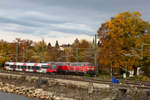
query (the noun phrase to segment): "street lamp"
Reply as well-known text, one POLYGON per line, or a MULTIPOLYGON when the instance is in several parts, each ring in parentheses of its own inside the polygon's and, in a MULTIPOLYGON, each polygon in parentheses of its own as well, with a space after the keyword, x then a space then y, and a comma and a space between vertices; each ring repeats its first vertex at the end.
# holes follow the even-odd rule
POLYGON ((42 39, 42 57, 41 61, 44 62, 44 39, 42 39))
POLYGON ((19 46, 18 48, 19 45, 17 41, 16 43, 16 63, 18 60, 18 52, 19 46))
POLYGON ((94 49, 95 53, 94 54, 94 58, 95 70, 96 76, 98 74, 98 70, 97 66, 98 68, 97 63, 97 35, 95 34, 94 49))

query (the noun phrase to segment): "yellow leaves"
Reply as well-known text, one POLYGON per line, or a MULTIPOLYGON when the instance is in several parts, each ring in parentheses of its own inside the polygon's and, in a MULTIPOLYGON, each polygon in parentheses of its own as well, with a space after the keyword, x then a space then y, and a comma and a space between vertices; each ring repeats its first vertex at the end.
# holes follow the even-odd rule
POLYGON ((133 12, 134 17, 135 16, 140 16, 138 17, 142 16, 140 12, 136 11, 137 12, 133 12))
POLYGON ((111 21, 106 21, 106 27, 110 29, 113 28, 112 25, 111 21))
MULTIPOLYGON (((141 54, 139 50, 141 48, 140 44, 141 46, 142 41, 148 41, 150 44, 150 39, 150 35, 145 36, 143 37, 144 32, 149 28, 149 32, 150 30, 150 25, 146 22, 142 20, 141 15, 139 12, 131 12, 127 11, 129 12, 125 12, 115 15, 117 16, 110 18, 112 19, 105 21, 107 22, 103 24, 108 28, 104 28, 102 27, 100 31, 98 31, 100 35, 100 32, 106 32, 105 38, 102 39, 103 49, 101 49, 100 63, 107 64, 109 63, 110 65, 111 60, 113 63, 113 67, 117 67, 118 69, 121 65, 121 67, 125 67, 128 66, 130 70, 132 68, 140 65, 140 54, 141 54), (124 54, 129 54, 129 56, 124 56, 124 54), (149 38, 149 39, 145 39, 148 38, 149 38), (104 59, 106 60, 101 60, 104 59), (133 52, 132 50, 133 48, 133 52), (106 63, 107 61, 108 63, 106 63), (143 40, 144 39, 146 40, 143 40)), ((150 32, 148 33, 149 35, 150 33, 150 32)))
POLYGON ((111 24, 111 21, 110 20, 106 20, 105 24, 106 23, 107 24, 111 24))
POLYGON ((118 14, 114 17, 118 19, 122 18, 122 15, 121 14, 118 14))
POLYGON ((110 59, 109 59, 105 57, 104 58, 99 60, 99 63, 105 65, 109 65, 110 63, 110 59))

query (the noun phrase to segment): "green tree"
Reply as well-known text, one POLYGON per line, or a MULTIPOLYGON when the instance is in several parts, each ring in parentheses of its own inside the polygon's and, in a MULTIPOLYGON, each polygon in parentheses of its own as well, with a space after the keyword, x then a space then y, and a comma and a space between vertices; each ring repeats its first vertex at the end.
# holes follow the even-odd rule
POLYGON ((55 46, 57 48, 59 48, 59 44, 58 41, 56 41, 55 46))
POLYGON ((50 41, 48 44, 49 49, 50 48, 52 47, 50 41))

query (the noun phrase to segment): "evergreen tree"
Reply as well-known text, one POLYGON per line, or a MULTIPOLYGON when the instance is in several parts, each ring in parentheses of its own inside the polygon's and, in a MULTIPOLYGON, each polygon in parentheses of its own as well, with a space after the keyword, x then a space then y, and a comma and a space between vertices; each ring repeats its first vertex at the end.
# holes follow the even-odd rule
POLYGON ((95 41, 93 37, 93 42, 92 42, 94 45, 95 41))
POLYGON ((51 43, 49 41, 48 46, 49 47, 51 47, 51 43))
POLYGON ((58 48, 59 48, 59 44, 57 40, 56 41, 55 47, 58 48))
POLYGON ((79 42, 78 38, 76 38, 74 42, 74 43, 78 44, 79 42))

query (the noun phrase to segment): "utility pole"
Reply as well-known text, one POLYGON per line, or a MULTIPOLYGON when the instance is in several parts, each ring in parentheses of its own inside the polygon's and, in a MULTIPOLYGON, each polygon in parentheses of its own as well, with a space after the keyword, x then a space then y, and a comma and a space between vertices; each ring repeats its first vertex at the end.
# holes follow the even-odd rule
POLYGON ((78 48, 76 48, 76 60, 78 63, 78 48))
POLYGON ((44 62, 44 40, 42 40, 42 62, 44 62))
POLYGON ((144 44, 142 42, 141 47, 141 60, 143 60, 143 50, 144 44))
POLYGON ((111 62, 111 72, 110 70, 111 74, 111 78, 113 76, 113 72, 112 63, 112 59, 111 62))
POLYGON ((95 33, 95 40, 94 45, 95 43, 94 48, 94 53, 95 51, 94 55, 94 59, 95 69, 96 76, 98 74, 97 61, 97 49, 96 51, 97 45, 97 35, 95 33))
POLYGON ((18 60, 18 47, 19 45, 17 41, 16 46, 16 63, 18 60))
POLYGON ((7 50, 7 46, 5 45, 4 45, 4 58, 6 61, 7 52, 8 54, 7 50))
POLYGON ((141 69, 143 65, 143 54, 144 56, 143 52, 144 44, 142 42, 141 47, 141 69))
POLYGON ((22 56, 23 54, 23 63, 24 61, 24 57, 25 59, 24 54, 24 46, 23 44, 23 49, 22 54, 23 52, 22 56))
POLYGON ((150 46, 150 44, 146 43, 142 43, 141 46, 141 62, 142 60, 141 67, 142 67, 143 63, 142 65, 144 58, 144 46, 146 45, 150 46))

